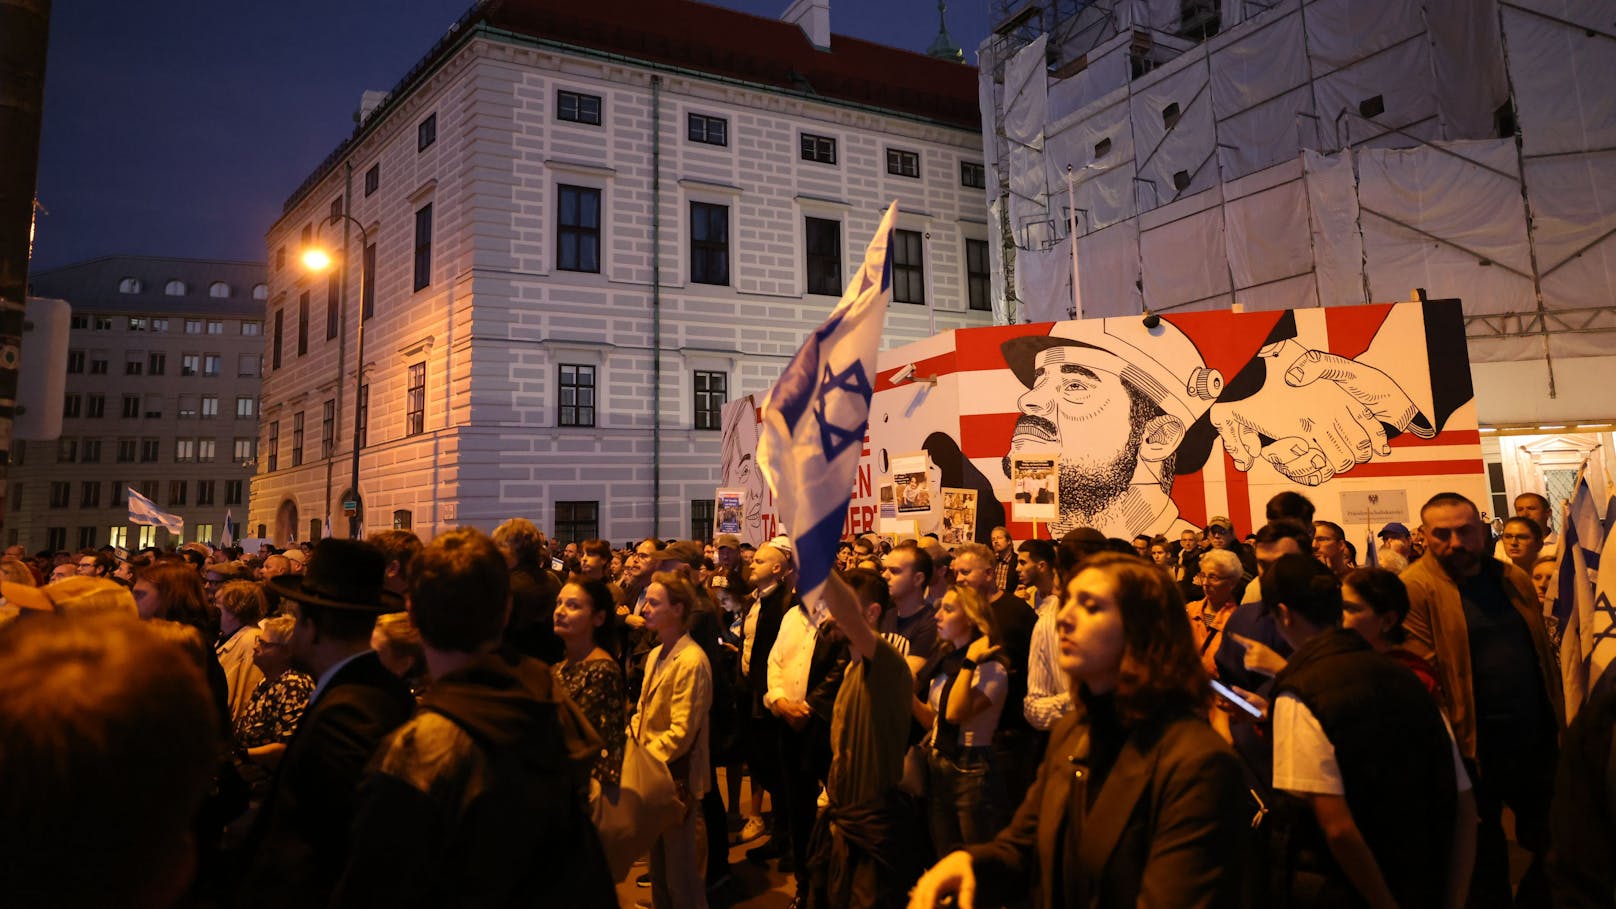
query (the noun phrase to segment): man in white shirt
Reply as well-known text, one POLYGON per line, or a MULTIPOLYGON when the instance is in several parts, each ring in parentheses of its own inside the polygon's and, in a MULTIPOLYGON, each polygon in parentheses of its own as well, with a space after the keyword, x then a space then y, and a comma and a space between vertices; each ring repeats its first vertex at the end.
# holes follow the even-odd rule
POLYGON ((1021 584, 1032 593, 1038 613, 1029 650, 1027 692, 1023 705, 1024 717, 1034 729, 1047 732, 1059 718, 1073 709, 1066 675, 1059 670, 1059 638, 1055 622, 1061 601, 1060 593, 1056 591, 1055 548, 1049 541, 1033 539, 1022 542, 1018 552, 1018 571, 1021 584))

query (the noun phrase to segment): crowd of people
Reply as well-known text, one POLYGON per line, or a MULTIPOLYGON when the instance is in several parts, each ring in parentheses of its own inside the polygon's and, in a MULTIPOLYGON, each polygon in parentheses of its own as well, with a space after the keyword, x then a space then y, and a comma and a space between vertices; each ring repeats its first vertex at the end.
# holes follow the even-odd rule
POLYGON ((983 542, 847 539, 819 596, 803 600, 792 540, 586 540, 555 547, 526 519, 421 540, 407 530, 250 553, 191 544, 175 552, 6 553, 0 564, 0 778, 6 815, 0 888, 10 905, 271 906, 617 906, 616 883, 632 877, 657 909, 736 902, 731 847, 791 878, 797 906, 1269 907, 1616 906, 1616 805, 1610 753, 1616 682, 1601 680, 1568 731, 1554 637, 1540 600, 1549 503, 1529 493, 1497 534, 1464 496, 1443 493, 1423 505, 1419 527, 1383 526, 1371 559, 1297 493, 1271 500, 1264 525, 1242 541, 1225 517, 1176 538, 1109 539, 1092 528, 1016 543, 1002 526, 983 542), (1504 814, 1529 867, 1512 877, 1504 814))

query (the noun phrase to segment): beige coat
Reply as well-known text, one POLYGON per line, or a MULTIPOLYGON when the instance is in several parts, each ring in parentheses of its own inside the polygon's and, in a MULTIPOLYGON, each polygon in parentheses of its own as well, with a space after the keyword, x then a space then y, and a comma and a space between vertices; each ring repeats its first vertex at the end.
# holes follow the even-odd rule
POLYGON ((677 640, 664 660, 663 646, 659 645, 649 655, 635 716, 630 719, 628 732, 647 752, 668 765, 675 781, 686 783, 692 796, 699 799, 707 793, 710 774, 710 758, 708 720, 713 694, 711 667, 703 650, 686 634, 677 640))
MULTIPOLYGON (((1443 690, 1443 707, 1462 755, 1473 760, 1476 756, 1477 734, 1468 629, 1458 587, 1434 556, 1428 552, 1400 575, 1409 593, 1410 611, 1404 624, 1408 634, 1407 649, 1433 663, 1443 690)), ((1538 669, 1559 728, 1563 729, 1565 722, 1563 689, 1555 656, 1550 645, 1541 608, 1529 577, 1512 563, 1503 562, 1503 579, 1510 602, 1526 622, 1537 657, 1538 669)))
POLYGON ((253 661, 254 651, 260 632, 256 626, 245 626, 225 641, 216 646, 216 655, 227 680, 228 699, 232 721, 237 720, 246 710, 254 690, 264 677, 253 661))

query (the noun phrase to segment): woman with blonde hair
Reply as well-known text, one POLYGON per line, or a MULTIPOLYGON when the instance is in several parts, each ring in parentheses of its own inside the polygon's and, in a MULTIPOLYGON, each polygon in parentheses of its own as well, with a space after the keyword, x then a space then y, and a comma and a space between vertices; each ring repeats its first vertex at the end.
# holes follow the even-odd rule
POLYGON ((384 667, 405 681, 418 702, 430 682, 421 636, 406 612, 381 614, 376 619, 371 638, 371 647, 377 654, 384 667))
POLYGON ((660 835, 652 846, 650 872, 653 907, 657 909, 705 909, 707 902, 700 851, 699 804, 709 785, 710 767, 708 719, 713 689, 711 665, 702 649, 688 634, 694 612, 698 607, 698 593, 686 578, 675 572, 657 572, 645 588, 643 616, 658 642, 649 654, 635 714, 630 721, 628 733, 645 752, 668 765, 685 807, 682 819, 660 835))
POLYGON ((234 724, 239 761, 257 769, 256 773, 245 773, 258 791, 266 786, 269 778, 295 732, 315 686, 314 680, 308 675, 291 667, 290 641, 296 622, 292 616, 278 615, 261 621, 254 647, 254 663, 263 676, 253 690, 246 708, 234 724))
POLYGON ((949 853, 916 883, 910 909, 930 909, 951 894, 963 904, 997 905, 1037 895, 1036 907, 1141 906, 1213 907, 1237 905, 1244 787, 1239 760, 1204 720, 1210 697, 1208 678, 1197 653, 1177 587, 1164 572, 1131 554, 1102 553, 1089 557, 1068 581, 1058 618, 1060 665, 1082 706, 1055 724, 1038 777, 1009 824, 988 842, 949 853))
POLYGON ((995 766, 992 743, 1009 690, 1009 661, 997 642, 993 612, 984 597, 971 587, 956 585, 947 590, 937 608, 938 648, 917 675, 916 719, 931 730, 926 740, 929 786, 929 822, 934 846, 941 853, 961 845, 986 841, 1005 821, 1008 809, 1004 777, 995 766))
POLYGON ((267 613, 267 602, 260 584, 252 581, 237 580, 223 583, 214 594, 214 602, 219 610, 220 632, 215 651, 228 685, 228 699, 232 720, 239 718, 246 709, 253 691, 263 676, 254 664, 253 656, 259 631, 257 624, 267 613))

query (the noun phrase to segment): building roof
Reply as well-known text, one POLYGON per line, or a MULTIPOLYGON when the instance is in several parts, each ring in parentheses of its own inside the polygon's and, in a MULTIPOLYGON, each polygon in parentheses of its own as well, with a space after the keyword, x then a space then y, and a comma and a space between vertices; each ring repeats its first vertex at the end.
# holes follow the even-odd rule
POLYGON ((29 277, 29 296, 67 300, 76 310, 162 315, 167 314, 194 315, 262 316, 266 303, 252 298, 253 287, 267 282, 267 268, 263 263, 115 254, 32 273, 29 277), (218 281, 229 286, 229 297, 210 297, 210 287, 218 281), (125 277, 139 280, 140 291, 129 294, 119 290, 125 277), (169 281, 183 281, 186 292, 177 295, 165 293, 169 281))
POLYGON ((574 0, 496 0, 486 6, 487 21, 493 26, 514 32, 719 76, 767 85, 793 93, 882 108, 977 131, 981 129, 976 68, 833 33, 829 50, 816 49, 798 25, 691 0, 615 0, 609 3, 579 3, 574 0))
POLYGON ((592 3, 573 0, 481 0, 397 83, 377 110, 322 162, 285 202, 283 211, 290 211, 338 162, 349 146, 385 118, 387 108, 414 89, 415 84, 478 32, 490 29, 591 53, 619 56, 627 61, 691 71, 746 82, 809 99, 864 106, 980 133, 977 68, 833 33, 829 49, 817 49, 798 25, 691 0, 612 0, 592 3))

